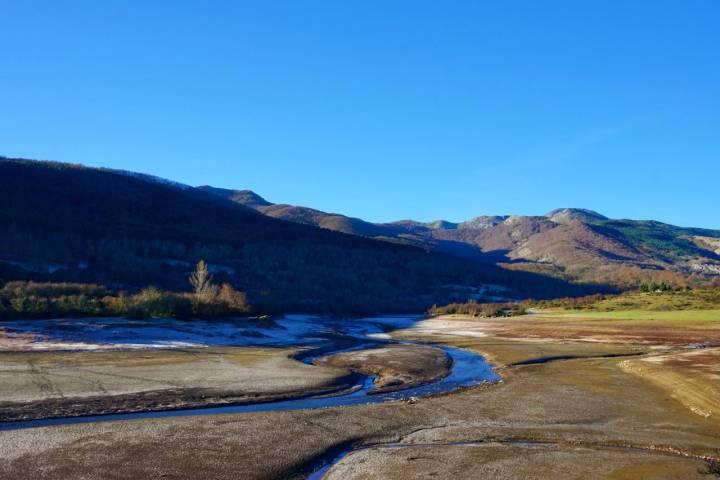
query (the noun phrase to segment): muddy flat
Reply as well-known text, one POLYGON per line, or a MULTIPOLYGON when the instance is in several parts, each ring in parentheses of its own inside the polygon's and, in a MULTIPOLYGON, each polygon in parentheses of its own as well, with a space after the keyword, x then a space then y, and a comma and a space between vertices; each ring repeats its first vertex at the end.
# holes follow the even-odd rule
MULTIPOLYGON (((441 343, 481 353, 493 361, 503 381, 415 400, 337 408, 119 421, 0 431, 0 478, 245 478, 250 479, 305 478, 324 467, 321 477, 362 479, 461 478, 653 479, 710 478, 699 473, 720 444, 720 424, 716 415, 698 414, 664 385, 644 375, 629 371, 625 362, 679 364, 698 372, 684 389, 696 389, 713 381, 715 362, 711 349, 693 360, 694 346, 677 343, 682 331, 666 343, 656 342, 649 336, 636 344, 621 336, 604 341, 579 335, 559 339, 542 323, 546 336, 524 335, 511 318, 493 321, 495 330, 486 328, 484 320, 444 318, 421 322, 389 332, 392 337, 441 343), (523 365, 518 362, 539 357, 564 357, 556 361, 523 365), (639 354, 615 358, 614 354, 639 354)), ((563 330, 585 331, 586 325, 569 326, 562 320, 563 330)))
POLYGON ((238 347, 116 351, 106 352, 73 352, 0 354, 0 422, 69 416, 191 408, 270 401, 316 394, 326 394, 350 388, 357 382, 356 376, 332 366, 316 367, 291 359, 298 349, 238 347))
POLYGON ((664 354, 654 355, 639 359, 629 359, 620 363, 620 367, 625 371, 637 375, 663 389, 673 398, 680 402, 696 414, 711 419, 720 419, 720 348, 706 348, 687 351, 677 351, 664 354))
POLYGON ((586 312, 574 314, 545 314, 503 318, 477 318, 451 315, 428 319, 414 327, 414 332, 429 335, 444 335, 458 337, 479 337, 514 338, 526 340, 578 341, 604 343, 622 343, 640 345, 672 345, 679 346, 695 344, 720 344, 720 314, 714 311, 689 312, 678 312, 677 317, 673 317, 671 312, 651 312, 646 315, 639 315, 635 312, 627 312, 627 316, 622 315, 623 312, 586 312))
POLYGON ((485 442, 462 442, 450 445, 398 445, 370 448, 354 452, 334 467, 326 476, 326 480, 356 480, 372 478, 402 478, 425 479, 450 478, 534 479, 573 478, 591 479, 624 478, 628 479, 649 478, 676 479, 707 478, 694 470, 697 462, 690 459, 669 458, 661 453, 655 454, 625 449, 605 450, 580 446, 559 448, 553 443, 501 442, 489 440, 485 442))
POLYGON ((326 365, 375 376, 374 384, 370 394, 396 391, 428 383, 447 376, 450 372, 452 365, 452 360, 443 350, 427 346, 407 345, 393 345, 379 348, 366 349, 358 351, 344 352, 321 358, 314 362, 317 365, 326 365))

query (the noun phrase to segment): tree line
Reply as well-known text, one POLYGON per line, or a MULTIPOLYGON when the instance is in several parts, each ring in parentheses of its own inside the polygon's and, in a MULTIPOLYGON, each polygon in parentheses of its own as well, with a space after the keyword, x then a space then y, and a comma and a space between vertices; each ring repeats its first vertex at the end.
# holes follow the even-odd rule
POLYGON ((77 283, 42 283, 30 281, 13 281, 6 283, 0 291, 0 318, 10 319, 17 318, 44 318, 106 316, 122 316, 135 319, 156 317, 189 318, 230 317, 250 314, 246 293, 236 290, 229 283, 215 284, 205 261, 200 260, 188 279, 193 292, 176 292, 147 287, 133 294, 123 291, 114 291, 102 285, 77 283))

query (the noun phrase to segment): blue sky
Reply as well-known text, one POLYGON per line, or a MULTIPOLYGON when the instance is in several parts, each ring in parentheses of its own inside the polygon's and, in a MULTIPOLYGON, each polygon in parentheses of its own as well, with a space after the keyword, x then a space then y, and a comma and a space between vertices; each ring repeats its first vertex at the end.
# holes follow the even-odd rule
POLYGON ((306 205, 381 222, 406 218, 459 220, 482 214, 542 214, 556 207, 586 207, 613 217, 651 218, 681 225, 720 228, 720 1, 418 1, 300 1, 103 2, 0 2, 0 151, 2 155, 55 160, 142 171, 191 184, 253 189, 271 201, 306 205))

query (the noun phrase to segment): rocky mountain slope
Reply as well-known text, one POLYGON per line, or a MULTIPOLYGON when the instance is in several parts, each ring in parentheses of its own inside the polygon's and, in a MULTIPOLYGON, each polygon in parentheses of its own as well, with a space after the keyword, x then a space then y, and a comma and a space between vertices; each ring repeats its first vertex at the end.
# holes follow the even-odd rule
POLYGON ((270 203, 253 192, 200 187, 204 191, 218 195, 254 209, 268 216, 356 235, 407 243, 480 261, 497 263, 513 269, 541 272, 575 280, 630 285, 647 278, 678 280, 692 276, 703 278, 720 275, 720 230, 682 228, 654 221, 613 220, 591 210, 566 208, 554 210, 543 216, 480 216, 461 223, 441 221, 425 223, 408 220, 382 224, 376 224, 338 214, 324 212, 305 207, 270 203))

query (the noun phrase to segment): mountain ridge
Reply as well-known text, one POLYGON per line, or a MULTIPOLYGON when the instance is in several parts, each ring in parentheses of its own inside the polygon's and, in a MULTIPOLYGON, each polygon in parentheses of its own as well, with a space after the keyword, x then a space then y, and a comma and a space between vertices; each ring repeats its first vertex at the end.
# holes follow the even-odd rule
MULTIPOLYGON (((250 303, 263 311, 342 312, 423 311, 434 303, 483 297, 488 285, 502 285, 507 298, 540 297, 597 291, 597 287, 577 286, 541 275, 516 272, 488 263, 466 262, 423 245, 394 238, 378 239, 276 218, 263 214, 256 208, 279 208, 248 192, 223 199, 228 192, 180 186, 174 182, 145 175, 77 165, 0 157, 0 281, 23 280, 100 283, 115 288, 133 290, 151 285, 176 290, 188 290, 187 275, 196 261, 207 260, 218 282, 226 281, 249 294, 250 303), (242 204, 238 200, 254 205, 255 209, 242 204)), ((336 214, 336 220, 352 226, 352 222, 336 214)), ((358 219, 361 225, 377 228, 358 219)))
POLYGON ((546 272, 572 280, 608 282, 621 285, 630 285, 648 276, 709 276, 720 275, 720 230, 680 227, 650 220, 611 219, 595 211, 583 208, 558 208, 540 216, 510 215, 483 215, 459 222, 440 220, 429 222, 406 220, 384 223, 373 223, 335 213, 328 213, 302 206, 274 204, 265 200, 266 204, 256 210, 268 216, 340 231, 350 234, 403 242, 476 260, 501 264, 510 268, 546 272))

